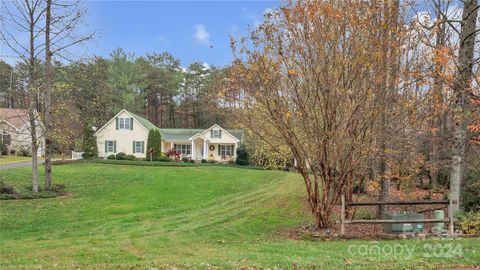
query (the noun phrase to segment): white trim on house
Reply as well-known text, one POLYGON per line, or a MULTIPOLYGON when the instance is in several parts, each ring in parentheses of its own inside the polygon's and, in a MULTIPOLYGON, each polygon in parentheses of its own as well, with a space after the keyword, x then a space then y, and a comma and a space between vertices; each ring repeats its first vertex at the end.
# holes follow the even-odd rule
POLYGON ((196 133, 196 134, 189 138, 189 141, 193 140, 199 137, 203 139, 208 141, 208 138, 203 135, 200 133, 196 133))
POLYGON ((103 129, 114 120, 123 112, 126 112, 130 117, 134 119, 134 121, 144 128, 147 132, 151 131, 147 128, 141 123, 133 116, 130 113, 130 112, 125 109, 123 109, 113 117, 105 124, 94 133, 94 134, 96 137, 99 132, 99 131, 103 129))
POLYGON ((236 137, 234 136, 226 130, 217 124, 214 124, 214 125, 202 132, 201 135, 205 136, 205 134, 209 134, 208 133, 212 128, 216 128, 215 127, 220 129, 227 134, 236 140, 237 143, 241 141, 236 137))
POLYGON ((10 126, 16 130, 14 131, 18 131, 17 132, 21 130, 19 129, 5 119, 0 119, 0 122, 4 122, 10 126))

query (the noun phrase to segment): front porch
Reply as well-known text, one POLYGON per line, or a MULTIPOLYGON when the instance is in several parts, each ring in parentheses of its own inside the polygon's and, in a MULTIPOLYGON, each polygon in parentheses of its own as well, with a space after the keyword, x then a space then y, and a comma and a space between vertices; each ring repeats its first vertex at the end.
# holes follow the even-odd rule
POLYGON ((171 149, 175 149, 178 154, 182 157, 186 157, 196 161, 201 161, 202 159, 209 160, 214 160, 218 162, 224 161, 235 160, 236 158, 237 143, 213 143, 207 138, 201 135, 197 136, 197 135, 186 141, 175 140, 169 141, 162 141, 162 152, 167 152, 171 149))

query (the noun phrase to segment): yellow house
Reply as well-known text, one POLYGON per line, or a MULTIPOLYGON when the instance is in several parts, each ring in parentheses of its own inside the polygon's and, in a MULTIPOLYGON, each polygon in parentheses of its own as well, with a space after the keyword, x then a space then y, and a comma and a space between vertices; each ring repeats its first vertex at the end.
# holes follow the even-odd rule
POLYGON ((159 128, 146 119, 124 109, 96 131, 97 144, 99 156, 105 158, 113 154, 121 152, 134 155, 138 158, 146 158, 148 150, 146 145, 148 134, 151 129, 159 129, 161 136, 161 152, 167 152, 171 149, 175 149, 178 154, 183 157, 187 157, 194 160, 211 159, 218 161, 229 160, 235 160, 237 148, 243 141, 244 135, 243 130, 233 129, 225 129, 216 124, 206 129, 161 128, 159 128))

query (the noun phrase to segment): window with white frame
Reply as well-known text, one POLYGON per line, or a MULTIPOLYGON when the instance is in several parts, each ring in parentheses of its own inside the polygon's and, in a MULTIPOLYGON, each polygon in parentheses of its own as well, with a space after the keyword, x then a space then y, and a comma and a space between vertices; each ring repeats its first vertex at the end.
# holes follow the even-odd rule
POLYGON ((233 145, 220 145, 219 148, 220 152, 220 156, 232 156, 233 154, 233 145))
POLYGON ((216 129, 212 130, 212 132, 211 137, 214 138, 221 138, 221 130, 217 129, 216 129))
POLYGON ((114 153, 115 151, 114 141, 106 141, 107 147, 106 146, 107 152, 109 152, 114 153))
POLYGON ((121 129, 130 130, 131 120, 131 118, 119 118, 119 129, 121 129))
POLYGON ((191 145, 189 144, 175 144, 175 149, 177 153, 177 154, 186 155, 190 155, 191 153, 191 145))
POLYGON ((143 151, 142 145, 142 141, 135 141, 135 153, 142 153, 143 151))

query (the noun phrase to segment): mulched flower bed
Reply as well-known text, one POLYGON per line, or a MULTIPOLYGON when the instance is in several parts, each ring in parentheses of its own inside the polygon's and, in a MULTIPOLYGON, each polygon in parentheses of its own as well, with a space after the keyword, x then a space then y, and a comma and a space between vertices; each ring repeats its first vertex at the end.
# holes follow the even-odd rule
POLYGON ((45 190, 39 189, 39 192, 33 192, 31 187, 24 187, 19 189, 13 186, 7 184, 2 181, 0 184, 0 200, 21 200, 36 199, 53 198, 65 196, 69 195, 65 190, 65 185, 56 184, 52 185, 51 189, 45 190))

